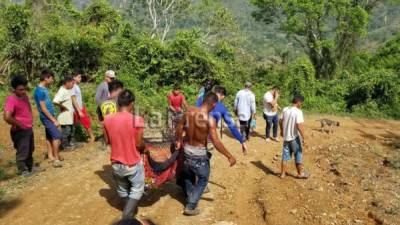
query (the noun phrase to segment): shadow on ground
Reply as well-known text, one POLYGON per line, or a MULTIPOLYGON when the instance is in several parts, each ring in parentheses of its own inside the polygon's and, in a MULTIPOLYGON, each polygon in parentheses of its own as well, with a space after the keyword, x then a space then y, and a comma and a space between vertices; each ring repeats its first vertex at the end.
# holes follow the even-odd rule
MULTIPOLYGON (((254 131, 250 133, 250 139, 251 137, 256 138, 260 138, 265 139, 265 134, 262 134, 257 131, 254 131)), ((224 136, 227 136, 231 138, 235 138, 232 134, 230 130, 228 128, 224 128, 222 134, 223 132, 223 135, 221 139, 223 139, 224 136)))
POLYGON ((386 146, 396 148, 400 148, 400 135, 397 135, 397 134, 387 130, 385 134, 382 134, 376 135, 368 133, 363 130, 359 129, 354 129, 358 131, 363 138, 375 141, 377 141, 381 144, 386 146))
MULTIPOLYGON (((270 175, 275 176, 279 178, 280 178, 280 172, 275 172, 263 163, 264 162, 258 161, 251 161, 252 164, 263 171, 266 175, 270 175)), ((299 179, 296 175, 291 173, 292 172, 286 172, 286 176, 293 177, 291 178, 299 179)))
POLYGON ((0 218, 1 218, 5 215, 10 211, 14 209, 19 206, 22 202, 20 199, 13 199, 9 200, 0 200, 0 218))
POLYGON ((263 162, 259 161, 251 161, 252 164, 256 167, 262 170, 266 175, 270 175, 277 176, 279 177, 279 173, 275 172, 264 164, 263 162))
POLYGON ((106 199, 110 206, 111 206, 117 209, 121 210, 123 209, 123 205, 120 198, 119 197, 116 192, 116 187, 114 181, 112 177, 112 170, 111 165, 103 165, 103 170, 99 170, 94 173, 99 176, 108 186, 108 188, 104 188, 99 190, 99 195, 106 199))
POLYGON ((251 132, 250 137, 257 137, 263 139, 267 138, 266 137, 265 134, 262 134, 256 131, 252 131, 254 132, 251 132))
MULTIPOLYGON (((183 194, 180 188, 176 184, 168 182, 161 187, 157 189, 146 190, 139 204, 140 207, 146 207, 150 206, 154 204, 158 201, 164 196, 169 195, 180 202, 184 205, 185 203, 185 199, 183 194)), ((111 165, 104 165, 102 170, 96 171, 95 174, 99 176, 108 186, 108 188, 104 188, 99 190, 99 195, 106 199, 109 205, 117 209, 122 210, 123 208, 123 204, 121 200, 116 191, 116 186, 112 176, 112 170, 111 165)))

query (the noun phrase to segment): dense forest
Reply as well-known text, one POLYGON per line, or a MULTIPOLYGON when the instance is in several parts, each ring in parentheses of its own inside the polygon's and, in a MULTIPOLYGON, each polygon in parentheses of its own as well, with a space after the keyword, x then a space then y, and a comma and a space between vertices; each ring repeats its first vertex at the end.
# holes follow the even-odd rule
MULTIPOLYGON (((91 1, 63 0, 34 0, 16 1, 0 0, 0 82, 7 85, 11 76, 18 74, 26 76, 34 87, 40 69, 47 68, 53 70, 59 79, 70 74, 75 69, 82 69, 87 76, 86 98, 91 99, 97 82, 103 78, 104 70, 113 69, 126 86, 134 90, 142 113, 147 113, 166 105, 165 96, 176 82, 180 84, 192 104, 202 81, 212 79, 228 88, 228 104, 246 80, 254 83, 254 91, 261 106, 262 94, 275 84, 282 88, 282 105, 288 104, 294 93, 306 96, 305 109, 312 112, 329 113, 351 113, 364 116, 391 118, 400 118, 400 2, 393 0, 361 0, 321 1, 269 0, 120 0, 95 0, 91 1)), ((4 88, 0 94, 2 100, 7 93, 4 88)), ((93 111, 95 106, 89 105, 93 111)))

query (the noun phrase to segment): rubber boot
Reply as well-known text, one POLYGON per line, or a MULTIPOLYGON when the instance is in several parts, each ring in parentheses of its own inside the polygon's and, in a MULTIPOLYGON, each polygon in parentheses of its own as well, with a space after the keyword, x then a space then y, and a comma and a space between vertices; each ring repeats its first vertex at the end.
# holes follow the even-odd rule
POLYGON ((133 214, 136 210, 139 202, 140 201, 135 199, 129 198, 125 205, 123 210, 122 219, 128 219, 133 218, 133 214))
POLYGON ((127 203, 129 199, 129 197, 123 197, 125 198, 121 198, 120 201, 120 202, 122 209, 123 211, 123 209, 127 203))

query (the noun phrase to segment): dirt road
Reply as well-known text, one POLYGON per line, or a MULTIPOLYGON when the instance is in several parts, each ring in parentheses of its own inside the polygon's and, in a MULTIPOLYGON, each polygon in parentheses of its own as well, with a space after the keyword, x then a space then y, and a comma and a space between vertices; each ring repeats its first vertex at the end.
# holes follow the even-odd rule
MULTIPOLYGON (((249 153, 246 157, 241 155, 240 144, 227 135, 223 135, 223 141, 237 158, 239 164, 229 169, 227 160, 215 151, 212 159, 210 184, 211 194, 206 194, 200 202, 201 214, 195 217, 186 217, 182 215, 183 208, 180 190, 173 184, 166 184, 163 188, 149 192, 143 199, 139 211, 140 216, 150 218, 158 224, 165 225, 183 224, 188 225, 204 225, 208 224, 233 225, 269 224, 274 225, 311 224, 397 224, 400 219, 400 169, 394 169, 400 162, 400 150, 393 146, 400 140, 400 122, 330 117, 341 122, 341 126, 332 134, 320 133, 317 120, 321 116, 308 116, 305 123, 308 136, 308 146, 305 150, 304 156, 305 168, 312 174, 309 180, 299 180, 289 176, 282 180, 278 176, 282 143, 266 143, 264 139, 264 122, 260 117, 255 134, 248 143, 249 153)), ((50 167, 44 160, 40 165, 47 170, 27 179, 17 177, 0 183, 0 187, 7 190, 6 199, 0 203, 0 224, 46 225, 71 224, 109 224, 120 217, 121 212, 118 198, 113 187, 108 157, 108 153, 101 151, 97 143, 74 152, 64 153, 65 165, 61 170, 50 167)), ((13 156, 6 128, 1 131, 0 141, 5 149, 1 152, 3 161, 13 156)), ((39 158, 43 149, 43 133, 36 131, 37 145, 35 156, 39 158)), ((294 165, 289 169, 294 174, 294 165)))

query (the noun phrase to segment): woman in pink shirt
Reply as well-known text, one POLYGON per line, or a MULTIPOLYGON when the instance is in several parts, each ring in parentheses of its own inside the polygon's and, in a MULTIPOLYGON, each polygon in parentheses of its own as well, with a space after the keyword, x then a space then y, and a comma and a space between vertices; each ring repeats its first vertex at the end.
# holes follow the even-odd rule
POLYGON ((28 96, 26 95, 28 82, 23 76, 16 76, 12 78, 11 85, 13 89, 13 94, 7 97, 4 108, 4 120, 11 125, 11 129, 10 134, 16 150, 16 163, 19 175, 28 176, 32 174, 33 166, 33 159, 32 155, 34 150, 34 136, 32 127, 33 121, 32 112, 28 96))

